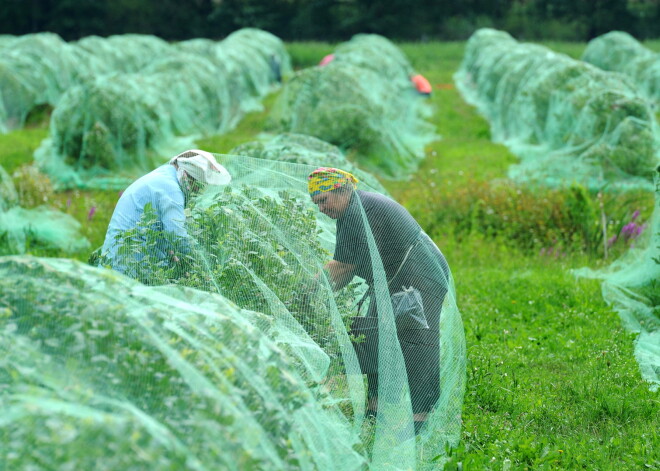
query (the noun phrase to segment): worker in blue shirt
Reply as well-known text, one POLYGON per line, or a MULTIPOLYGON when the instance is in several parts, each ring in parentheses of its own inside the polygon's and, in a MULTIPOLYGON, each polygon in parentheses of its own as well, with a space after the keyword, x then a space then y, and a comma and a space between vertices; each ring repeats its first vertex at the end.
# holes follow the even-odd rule
POLYGON ((167 163, 138 179, 123 192, 112 215, 101 252, 103 264, 144 282, 148 282, 139 271, 140 262, 148 255, 157 259, 159 263, 166 264, 180 261, 178 256, 189 251, 189 238, 186 230, 184 210, 190 198, 200 192, 208 185, 226 185, 232 180, 228 171, 218 163, 212 154, 201 150, 189 150, 174 157, 167 163), (156 244, 151 244, 147 247, 147 231, 162 235, 156 244))

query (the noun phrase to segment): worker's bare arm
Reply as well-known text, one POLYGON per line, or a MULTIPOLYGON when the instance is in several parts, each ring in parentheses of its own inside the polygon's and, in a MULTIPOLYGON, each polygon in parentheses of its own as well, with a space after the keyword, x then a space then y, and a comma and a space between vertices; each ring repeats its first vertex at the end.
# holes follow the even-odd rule
POLYGON ((356 265, 344 263, 335 260, 331 260, 324 267, 329 276, 329 280, 334 291, 335 290, 339 290, 348 284, 354 276, 356 265))

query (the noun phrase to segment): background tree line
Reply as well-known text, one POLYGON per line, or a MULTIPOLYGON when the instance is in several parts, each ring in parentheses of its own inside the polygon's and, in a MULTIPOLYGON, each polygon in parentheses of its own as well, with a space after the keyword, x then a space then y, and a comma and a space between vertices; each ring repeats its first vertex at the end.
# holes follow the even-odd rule
POLYGON ((13 0, 3 0, 0 9, 0 34, 23 34, 46 31, 57 33, 69 41, 93 34, 104 36, 129 33, 153 34, 168 40, 177 40, 201 37, 220 39, 242 27, 256 27, 269 31, 284 40, 306 40, 343 41, 358 33, 378 33, 395 40, 462 40, 468 38, 476 28, 489 27, 505 30, 521 40, 551 39, 584 41, 613 30, 625 31, 640 39, 657 38, 660 34, 660 0, 360 0, 13 0))

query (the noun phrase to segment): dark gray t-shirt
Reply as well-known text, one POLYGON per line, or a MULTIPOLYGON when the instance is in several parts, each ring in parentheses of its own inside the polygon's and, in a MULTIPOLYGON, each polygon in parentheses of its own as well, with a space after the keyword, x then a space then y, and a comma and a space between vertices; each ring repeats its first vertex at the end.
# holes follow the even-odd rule
POLYGON ((403 206, 391 199, 381 194, 363 191, 355 191, 344 214, 336 221, 336 245, 333 259, 344 263, 356 265, 356 276, 363 278, 371 285, 373 280, 372 263, 367 242, 364 222, 360 209, 360 201, 363 207, 388 279, 391 279, 399 267, 408 249, 417 238, 421 229, 419 225, 403 206))

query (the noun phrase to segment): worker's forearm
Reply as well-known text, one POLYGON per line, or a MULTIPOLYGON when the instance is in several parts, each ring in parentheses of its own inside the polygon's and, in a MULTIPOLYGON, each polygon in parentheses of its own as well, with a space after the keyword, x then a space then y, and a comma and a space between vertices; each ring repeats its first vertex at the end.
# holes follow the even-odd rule
POLYGON ((333 290, 339 290, 348 284, 353 278, 355 269, 355 265, 345 263, 332 260, 325 265, 325 269, 329 276, 330 283, 333 290))

